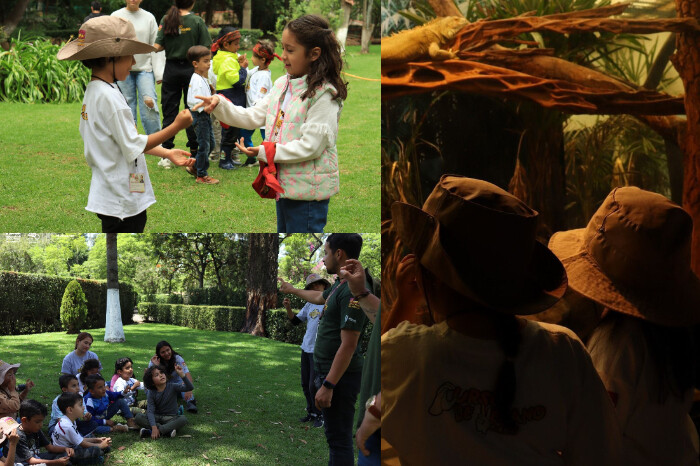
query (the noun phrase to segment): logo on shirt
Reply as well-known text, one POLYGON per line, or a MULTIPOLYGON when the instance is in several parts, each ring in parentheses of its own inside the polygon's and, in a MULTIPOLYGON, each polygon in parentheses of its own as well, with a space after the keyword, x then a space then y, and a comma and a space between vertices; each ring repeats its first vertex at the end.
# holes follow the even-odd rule
MULTIPOLYGON (((463 389, 448 381, 439 386, 428 412, 433 416, 438 416, 451 411, 455 422, 472 421, 476 431, 486 436, 489 430, 502 434, 515 435, 514 431, 503 424, 502 419, 495 402, 495 396, 493 391, 480 390, 476 388, 469 388, 463 389)), ((546 408, 543 404, 519 409, 514 407, 510 414, 517 424, 522 426, 530 422, 542 420, 546 415, 546 408)))
POLYGON ((317 310, 313 310, 313 311, 309 313, 309 318, 314 319, 320 315, 320 312, 317 310))
POLYGON ((266 94, 268 91, 269 90, 264 87, 261 87, 260 92, 262 94, 266 94))
POLYGON ((349 308, 354 309, 361 310, 361 307, 358 301, 357 301, 353 298, 351 298, 348 305, 349 308))
POLYGON ((357 321, 349 316, 350 315, 346 315, 345 318, 345 322, 348 322, 349 321, 353 323, 357 323, 357 321))
POLYGON ((83 104, 81 114, 82 119, 87 121, 88 119, 88 115, 86 111, 86 106, 87 105, 83 104))

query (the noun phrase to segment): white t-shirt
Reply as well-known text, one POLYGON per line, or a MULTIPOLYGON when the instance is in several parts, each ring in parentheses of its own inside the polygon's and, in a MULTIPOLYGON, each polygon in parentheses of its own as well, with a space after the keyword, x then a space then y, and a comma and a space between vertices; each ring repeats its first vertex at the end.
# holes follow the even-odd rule
MULTIPOLYGON (((201 96, 209 97, 212 95, 210 85, 208 80, 202 76, 196 73, 193 73, 189 85, 187 95, 187 103, 190 109, 203 100, 197 99, 194 97, 198 95, 201 96)), ((197 110, 200 114, 204 109, 204 107, 201 107, 197 110)))
POLYGON ((149 136, 138 134, 130 108, 125 99, 116 86, 99 80, 94 80, 87 84, 82 110, 79 130, 84 141, 84 151, 86 160, 92 171, 92 178, 86 210, 97 213, 122 219, 137 215, 156 202, 148 173, 145 157, 143 153, 149 136), (145 192, 130 192, 130 173, 144 174, 145 192))
POLYGON ((621 320, 613 333, 611 321, 604 322, 595 329, 588 344, 592 360, 615 404, 615 409, 623 436, 623 464, 642 466, 651 465, 676 465, 681 466, 698 465, 698 433, 688 414, 692 404, 693 390, 688 390, 682 401, 669 394, 664 404, 658 403, 658 371, 650 355, 640 320, 628 316, 621 320))
POLYGON ((83 437, 78 432, 77 427, 75 422, 70 420, 67 416, 63 415, 59 420, 52 433, 52 443, 56 446, 74 448, 82 443, 83 437))
POLYGON ((318 305, 308 302, 307 302, 296 316, 297 318, 306 323, 307 326, 301 347, 304 352, 313 354, 321 312, 323 311, 324 305, 318 305))
POLYGON ((445 322, 429 327, 405 322, 384 334, 381 339, 382 413, 382 434, 396 450, 404 465, 443 464, 468 464, 497 466, 618 465, 621 441, 612 403, 582 343, 570 330, 554 325, 527 321, 521 329, 522 340, 515 360, 516 394, 513 406, 520 430, 515 434, 504 431, 495 415, 493 393, 497 376, 505 357, 497 341, 468 337, 449 328, 445 322))
MULTIPOLYGON (((115 382, 112 387, 112 391, 117 392, 123 392, 127 386, 132 387, 138 380, 132 377, 128 381, 123 379, 121 376, 115 382)), ((136 400, 134 392, 130 390, 124 397, 129 405, 133 404, 136 400)), ((137 390, 144 390, 144 385, 140 384, 137 390)))
MULTIPOLYGON (((132 12, 125 8, 114 11, 111 15, 129 20, 134 26, 137 39, 142 42, 152 45, 154 44, 158 31, 158 24, 154 16, 143 8, 139 8, 136 12, 132 12)), ((155 80, 162 80, 163 73, 165 62, 165 51, 133 55, 136 63, 131 69, 131 71, 141 71, 154 72, 155 80)))
MULTIPOLYGON (((261 70, 256 66, 249 71, 247 75, 246 84, 245 88, 246 92, 247 107, 251 107, 255 105, 268 95, 272 87, 271 71, 269 69, 261 70)), ((264 125, 260 128, 264 129, 264 125)))

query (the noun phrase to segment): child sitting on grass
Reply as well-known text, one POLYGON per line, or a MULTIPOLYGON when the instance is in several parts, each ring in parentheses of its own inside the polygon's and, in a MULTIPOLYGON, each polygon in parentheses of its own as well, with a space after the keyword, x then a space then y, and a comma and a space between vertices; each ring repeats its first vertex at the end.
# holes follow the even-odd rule
MULTIPOLYGON (((133 377, 133 361, 127 357, 119 358, 115 363, 115 375, 117 378, 112 378, 112 392, 124 392, 124 397, 129 406, 137 406, 137 398, 138 394, 136 390, 144 390, 143 384, 133 377)), ((146 401, 142 401, 140 407, 145 408, 146 401)), ((202 147, 200 143, 200 148, 202 147)))
POLYGON ((133 416, 124 395, 129 392, 130 388, 126 387, 123 392, 107 391, 104 378, 100 374, 88 376, 86 383, 88 391, 84 398, 87 409, 92 415, 92 423, 95 427, 95 432, 99 434, 113 431, 122 432, 128 431, 128 428, 137 429, 133 416), (127 426, 116 423, 110 419, 119 412, 127 421, 127 426))
POLYGON ((135 62, 134 55, 155 52, 155 47, 138 41, 133 24, 126 19, 112 16, 102 16, 88 21, 81 26, 78 39, 65 45, 57 54, 59 60, 79 60, 92 71, 92 79, 87 85, 81 113, 80 132, 84 142, 84 151, 87 162, 92 171, 92 178, 86 210, 95 213, 102 222, 102 232, 142 232, 146 223, 146 209, 156 201, 148 173, 144 153, 168 159, 178 166, 191 166, 195 161, 187 159, 188 153, 177 149, 166 149, 159 145, 191 124, 192 117, 188 109, 181 111, 173 123, 162 130, 147 136, 138 134, 129 105, 114 82, 125 80, 135 62))
POLYGON ((176 363, 175 370, 183 383, 168 382, 165 367, 158 365, 151 366, 145 371, 143 380, 147 390, 147 414, 137 414, 136 423, 143 427, 140 432, 142 438, 150 437, 156 439, 163 435, 176 436, 176 429, 181 429, 187 422, 187 418, 183 415, 178 415, 178 408, 177 397, 178 393, 192 391, 194 387, 191 381, 186 377, 182 367, 176 363))
POLYGON ((82 397, 87 394, 86 379, 91 375, 98 375, 101 368, 99 360, 93 359, 87 359, 84 364, 80 370, 76 375, 78 379, 79 387, 79 393, 82 397))
MULTIPOLYGON (((274 45, 268 40, 261 40, 253 47, 252 61, 255 66, 248 73, 245 87, 246 97, 246 103, 248 108, 253 107, 264 99, 270 91, 273 85, 269 68, 270 64, 275 57, 281 58, 274 53, 274 45)), ((255 129, 248 129, 240 128, 240 135, 243 139, 243 143, 245 147, 253 147, 252 139, 255 129)), ((248 156, 244 166, 252 166, 258 164, 255 156, 248 156)), ((263 142, 265 139, 265 128, 264 125, 259 128, 263 142)))
POLYGON ((82 416, 84 409, 83 404, 83 400, 78 394, 66 392, 59 396, 58 402, 58 407, 64 415, 60 419, 55 428, 52 434, 52 441, 55 446, 73 448, 73 453, 71 459, 71 464, 90 463, 98 462, 102 463, 104 459, 103 455, 110 450, 111 439, 106 437, 94 438, 85 438, 79 434, 76 424, 76 420, 82 416))
MULTIPOLYGON (((63 394, 64 393, 70 393, 81 394, 77 377, 73 375, 64 374, 59 377, 59 386, 63 394)), ((52 404, 51 414, 51 418, 49 422, 48 431, 49 436, 51 436, 57 423, 63 414, 59 408, 57 402, 60 395, 57 395, 52 404)), ((78 421, 78 430, 83 435, 87 435, 90 431, 88 425, 88 430, 85 431, 81 429, 81 424, 89 424, 92 415, 84 408, 83 421, 78 421)))
POLYGON ((29 399, 22 402, 19 410, 19 414, 21 419, 21 424, 17 431, 19 437, 19 441, 17 445, 15 461, 26 465, 37 464, 65 464, 69 463, 69 458, 73 453, 73 449, 65 446, 56 446, 51 444, 41 429, 45 418, 47 414, 47 409, 43 404, 35 400, 29 399), (39 452, 42 447, 48 451, 44 453, 39 452))
POLYGON ((10 416, 15 419, 21 403, 25 398, 30 390, 34 387, 34 383, 28 379, 26 384, 23 388, 16 385, 16 372, 21 364, 10 364, 0 360, 0 417, 10 416))

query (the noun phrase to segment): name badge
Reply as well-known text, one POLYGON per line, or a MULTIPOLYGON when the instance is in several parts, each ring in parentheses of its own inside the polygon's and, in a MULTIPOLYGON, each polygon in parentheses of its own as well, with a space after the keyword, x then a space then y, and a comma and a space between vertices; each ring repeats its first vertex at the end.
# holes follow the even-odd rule
POLYGON ((129 178, 129 182, 130 192, 135 193, 145 193, 145 188, 144 173, 130 173, 129 178))

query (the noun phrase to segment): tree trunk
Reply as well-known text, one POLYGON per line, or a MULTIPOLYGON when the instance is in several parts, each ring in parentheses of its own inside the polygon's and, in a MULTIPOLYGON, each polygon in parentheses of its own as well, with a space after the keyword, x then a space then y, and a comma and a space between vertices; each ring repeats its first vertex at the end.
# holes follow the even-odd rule
POLYGON ((242 18, 242 29, 251 29, 251 0, 245 0, 243 5, 242 18))
POLYGON ((361 53, 369 53, 369 48, 371 40, 372 32, 374 29, 374 24, 372 20, 373 2, 372 0, 363 0, 363 22, 361 38, 361 53))
POLYGON ((119 296, 118 265, 117 242, 117 233, 106 233, 107 262, 107 298, 106 321, 104 342, 124 342, 125 338, 122 323, 119 296))
POLYGON ((265 336, 265 314, 267 310, 275 307, 277 302, 277 280, 279 245, 279 238, 277 234, 251 234, 249 238, 249 244, 247 286, 247 299, 245 323, 241 331, 259 336, 265 336))
MULTIPOLYGON (((687 119, 687 129, 680 139, 680 145, 685 155, 684 164, 683 207, 691 216, 695 226, 691 245, 692 251, 692 268, 696 274, 700 274, 700 182, 699 178, 700 148, 700 34, 696 32, 682 32, 677 35, 677 52, 671 59, 683 82, 685 90, 685 107, 687 119)), ((700 19, 700 0, 676 0, 676 9, 681 17, 700 19)))
POLYGON ((338 29, 336 33, 336 37, 342 48, 344 51, 346 42, 350 19, 350 16, 352 8, 352 4, 347 0, 341 0, 341 6, 343 13, 343 20, 341 25, 338 29))
POLYGON ((4 21, 2 25, 1 25, 7 37, 9 37, 16 28, 18 24, 21 20, 29 4, 30 0, 18 0, 12 9, 7 14, 4 21))

